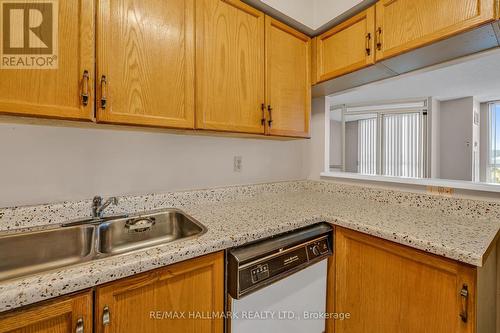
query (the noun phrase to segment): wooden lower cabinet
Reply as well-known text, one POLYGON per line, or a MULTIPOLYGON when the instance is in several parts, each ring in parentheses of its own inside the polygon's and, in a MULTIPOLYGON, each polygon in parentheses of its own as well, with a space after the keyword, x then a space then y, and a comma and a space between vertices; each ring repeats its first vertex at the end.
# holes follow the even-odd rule
POLYGON ((66 333, 75 332, 79 333, 92 332, 92 291, 87 292, 60 298, 24 309, 0 316, 0 333, 66 333))
POLYGON ((223 312, 224 286, 224 254, 220 252, 194 259, 107 284, 96 289, 95 310, 95 332, 110 333, 155 333, 164 332, 187 333, 223 333, 223 319, 209 319, 213 313, 219 313, 223 312))
POLYGON ((329 300, 329 312, 342 312, 350 314, 350 319, 329 321, 327 332, 344 333, 398 333, 402 332, 421 333, 476 333, 476 292, 477 272, 475 267, 442 258, 374 237, 337 227, 335 241, 335 259, 331 261, 329 295, 334 297, 334 301, 329 300), (467 288, 467 297, 460 295, 463 288, 467 288))

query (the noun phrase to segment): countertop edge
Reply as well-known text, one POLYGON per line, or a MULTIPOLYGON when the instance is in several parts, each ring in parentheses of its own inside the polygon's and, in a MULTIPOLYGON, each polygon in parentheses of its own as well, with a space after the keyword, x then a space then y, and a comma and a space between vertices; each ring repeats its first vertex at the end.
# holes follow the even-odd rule
MULTIPOLYGON (((405 246, 466 264, 481 267, 484 261, 484 254, 480 256, 452 249, 443 248, 439 251, 439 247, 435 244, 432 252, 426 247, 427 243, 423 240, 419 240, 397 232, 389 232, 367 226, 361 226, 353 222, 333 216, 325 216, 322 215, 256 230, 249 234, 231 235, 208 244, 203 244, 203 239, 188 240, 179 250, 179 243, 174 246, 167 244, 116 256, 100 259, 34 275, 25 278, 7 281, 0 283, 0 312, 4 312, 98 286, 107 283, 191 259, 276 235, 287 232, 320 222, 325 222, 341 227, 360 232, 405 246), (122 260, 120 265, 107 265, 105 263, 128 257, 135 260, 128 262, 122 260), (93 278, 94 272, 102 274, 105 272, 105 278, 93 278), (76 278, 70 277, 76 271, 85 272, 76 278), (97 270, 94 266, 100 265, 103 269, 97 270), (145 269, 137 268, 141 264, 145 269), (450 252, 457 256, 449 256, 450 252), (119 273, 127 270, 128 273, 119 273)), ((493 237, 492 242, 497 238, 493 237)))

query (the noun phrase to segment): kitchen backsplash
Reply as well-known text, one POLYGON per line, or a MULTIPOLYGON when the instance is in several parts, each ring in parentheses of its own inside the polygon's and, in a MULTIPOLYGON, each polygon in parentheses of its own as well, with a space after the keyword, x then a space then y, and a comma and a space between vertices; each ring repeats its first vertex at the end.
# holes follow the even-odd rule
MULTIPOLYGON (((223 187, 211 189, 130 196, 121 197, 118 206, 111 206, 107 209, 106 214, 132 213, 170 207, 180 208, 189 206, 205 204, 212 202, 227 202, 244 199, 261 197, 265 201, 265 195, 276 193, 304 191, 304 196, 309 191, 333 193, 352 198, 352 200, 368 200, 392 204, 401 205, 402 210, 406 207, 419 207, 425 209, 437 210, 444 213, 473 218, 487 218, 500 219, 500 201, 488 201, 443 197, 432 195, 366 187, 357 185, 340 184, 328 181, 314 181, 302 180, 251 185, 223 187)), ((74 219, 90 216, 91 199, 80 201, 72 201, 43 205, 16 207, 0 209, 0 231, 34 227, 52 224, 58 224, 74 219)))

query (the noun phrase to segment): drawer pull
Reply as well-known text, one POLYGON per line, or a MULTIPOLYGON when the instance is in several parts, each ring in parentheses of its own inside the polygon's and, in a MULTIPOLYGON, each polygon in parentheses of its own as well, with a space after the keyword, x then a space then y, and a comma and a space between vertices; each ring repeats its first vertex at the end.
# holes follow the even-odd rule
POLYGON ((110 311, 108 306, 105 306, 103 310, 102 321, 103 325, 106 326, 110 324, 110 311))
POLYGON ((84 322, 82 318, 79 318, 77 321, 76 326, 75 333, 84 333, 84 322))
POLYGON ((83 74, 82 83, 82 90, 81 94, 82 102, 83 106, 87 106, 89 101, 89 82, 90 76, 89 78, 89 73, 86 69, 83 74))
POLYGON ((102 109, 106 109, 107 105, 107 78, 104 74, 101 78, 101 107, 102 109))
POLYGON ((461 320, 465 323, 467 323, 468 319, 468 302, 469 294, 468 287, 465 283, 460 291, 461 300, 462 308, 460 315, 461 320))
POLYGON ((382 35, 382 29, 380 26, 377 30, 377 50, 381 51, 382 49, 382 39, 381 41, 382 35))
POLYGON ((268 105, 267 109, 269 114, 268 127, 271 128, 272 126, 273 121, 272 116, 272 110, 273 110, 271 106, 272 105, 268 105))
POLYGON ((265 105, 263 102, 261 105, 262 116, 261 121, 261 125, 264 126, 265 126, 265 120, 266 122, 265 115, 265 105))
POLYGON ((371 33, 368 33, 366 36, 366 54, 369 56, 371 53, 370 43, 371 39, 371 33))

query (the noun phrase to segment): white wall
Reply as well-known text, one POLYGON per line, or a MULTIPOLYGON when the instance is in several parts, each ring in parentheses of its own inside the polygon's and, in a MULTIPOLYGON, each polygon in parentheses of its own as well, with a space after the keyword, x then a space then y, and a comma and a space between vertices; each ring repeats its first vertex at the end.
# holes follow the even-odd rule
POLYGON ((430 138, 431 170, 431 178, 440 178, 440 132, 439 128, 440 126, 440 102, 433 98, 432 103, 430 119, 431 134, 429 140, 430 138))
POLYGON ((314 29, 315 23, 314 15, 315 11, 314 9, 316 0, 260 0, 264 3, 286 15, 307 26, 314 29))
MULTIPOLYGON (((320 173, 325 171, 325 115, 325 110, 329 109, 328 97, 319 97, 317 98, 313 98, 312 103, 311 128, 311 139, 305 142, 303 159, 305 163, 305 174, 308 179, 316 180, 320 179, 320 173)), ((329 130, 326 134, 329 138, 329 130)))
POLYGON ((0 124, 0 185, 0 207, 44 203, 89 198, 97 194, 105 195, 145 193, 251 183, 301 179, 305 178, 303 160, 303 148, 305 140, 282 141, 177 135, 167 133, 96 128, 54 127, 42 125, 10 124, 0 124), (233 159, 235 155, 243 157, 243 169, 240 174, 233 171, 233 159))
POLYGON ((330 167, 335 166, 340 166, 342 163, 342 122, 335 120, 330 120, 330 167))
POLYGON ((334 0, 336 1, 328 0, 315 0, 314 15, 314 21, 316 24, 316 28, 318 28, 324 24, 325 24, 357 5, 364 1, 362 0, 334 0))
POLYGON ((346 146, 345 149, 345 171, 348 172, 358 173, 358 136, 359 120, 352 121, 346 122, 345 133, 346 146))
POLYGON ((260 0, 264 3, 314 30, 329 22, 363 1, 363 0, 292 0, 260 0))

